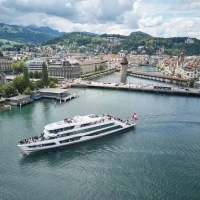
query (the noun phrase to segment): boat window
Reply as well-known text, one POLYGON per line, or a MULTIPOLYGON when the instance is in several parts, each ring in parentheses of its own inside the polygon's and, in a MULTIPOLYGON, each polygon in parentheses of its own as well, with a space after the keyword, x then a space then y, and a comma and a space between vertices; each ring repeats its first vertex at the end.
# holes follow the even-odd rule
POLYGON ((48 144, 43 144, 43 146, 47 146, 56 145, 56 143, 46 143, 48 144))
POLYGON ((104 128, 111 126, 115 125, 113 124, 115 123, 107 123, 109 124, 105 124, 97 126, 84 129, 76 131, 75 131, 68 133, 64 133, 60 136, 63 137, 70 136, 68 134, 72 135, 82 133, 88 132, 104 128))
POLYGON ((85 136, 90 136, 99 135, 99 134, 107 132, 113 130, 121 128, 121 126, 120 125, 116 125, 116 126, 106 128, 102 130, 96 131, 85 136))
POLYGON ((39 145, 27 146, 29 148, 33 148, 40 147, 49 146, 56 145, 56 143, 52 142, 54 143, 48 143, 39 145))
POLYGON ((54 130, 49 130, 49 133, 54 133, 54 130))
POLYGON ((81 127, 83 127, 91 125, 91 123, 87 123, 85 124, 81 124, 81 127))
POLYGON ((61 144, 64 143, 75 141, 80 139, 82 137, 73 137, 75 138, 71 138, 66 140, 59 141, 61 144))
POLYGON ((71 127, 67 127, 63 128, 64 131, 73 129, 75 126, 69 126, 71 127))

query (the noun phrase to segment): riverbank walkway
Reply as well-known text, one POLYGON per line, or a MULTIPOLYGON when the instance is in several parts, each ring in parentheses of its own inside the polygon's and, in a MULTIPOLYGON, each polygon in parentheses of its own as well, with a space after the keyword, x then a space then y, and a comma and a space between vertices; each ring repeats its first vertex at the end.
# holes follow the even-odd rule
POLYGON ((131 91, 146 92, 158 93, 165 94, 175 95, 192 96, 200 97, 200 89, 191 88, 174 86, 159 86, 151 84, 139 84, 127 83, 129 84, 121 83, 109 83, 101 82, 89 81, 78 79, 71 83, 71 87, 82 88, 91 88, 110 89, 114 89, 131 91))

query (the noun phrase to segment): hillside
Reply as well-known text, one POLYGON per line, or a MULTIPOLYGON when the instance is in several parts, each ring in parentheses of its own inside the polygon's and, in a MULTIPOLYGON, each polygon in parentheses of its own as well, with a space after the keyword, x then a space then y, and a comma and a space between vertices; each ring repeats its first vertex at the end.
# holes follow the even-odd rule
POLYGON ((44 27, 28 26, 27 27, 14 25, 10 25, 2 23, 0 23, 0 39, 3 39, 16 42, 19 43, 31 43, 35 44, 44 42, 45 41, 49 40, 56 37, 62 36, 65 33, 62 33, 56 30, 54 30, 48 27, 44 27))
POLYGON ((24 27, 22 26, 8 25, 0 23, 0 47, 5 50, 17 49, 21 48, 22 44, 36 44, 40 43, 44 46, 49 45, 57 45, 66 46, 69 52, 80 52, 78 53, 90 52, 98 54, 112 53, 116 54, 122 50, 127 50, 127 52, 135 54, 143 54, 154 55, 158 54, 177 55, 183 50, 185 51, 186 55, 200 55, 200 42, 197 38, 192 38, 193 43, 185 43, 187 37, 181 37, 163 38, 153 37, 149 34, 138 31, 137 32, 133 32, 128 36, 117 34, 104 34, 100 35, 88 32, 80 32, 62 33, 56 30, 54 30, 48 27, 42 27, 30 26, 24 27))
POLYGON ((106 47, 106 44, 108 44, 108 40, 105 38, 100 37, 92 34, 77 32, 73 32, 71 33, 67 33, 60 37, 55 38, 51 40, 44 42, 43 45, 53 45, 51 44, 66 45, 68 48, 69 46, 70 51, 75 52, 79 51, 80 52, 89 51, 93 51, 95 46, 98 45, 102 47, 106 47))

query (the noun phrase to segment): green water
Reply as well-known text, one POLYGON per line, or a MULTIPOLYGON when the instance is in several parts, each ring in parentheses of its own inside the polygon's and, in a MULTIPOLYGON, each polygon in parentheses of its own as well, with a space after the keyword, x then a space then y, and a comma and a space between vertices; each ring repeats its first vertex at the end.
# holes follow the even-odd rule
POLYGON ((104 200, 111 199, 115 200, 136 199, 199 199, 200 195, 200 184, 199 180, 200 174, 199 168, 200 164, 200 114, 200 99, 175 96, 114 90, 86 89, 72 89, 79 94, 79 98, 66 102, 61 103, 57 102, 56 108, 51 99, 45 99, 37 101, 21 108, 17 107, 0 114, 0 152, 1 157, 0 172, 0 199, 5 200, 19 200, 23 199, 32 200, 54 199, 59 200, 68 199, 79 200, 88 199, 92 200, 97 199, 104 200), (18 135, 22 138, 27 138, 42 132, 44 125, 59 120, 76 115, 81 115, 93 113, 98 114, 106 113, 123 118, 130 118, 135 111, 139 119, 134 130, 121 134, 69 147, 61 148, 23 157, 20 155, 21 151, 17 146, 18 135))

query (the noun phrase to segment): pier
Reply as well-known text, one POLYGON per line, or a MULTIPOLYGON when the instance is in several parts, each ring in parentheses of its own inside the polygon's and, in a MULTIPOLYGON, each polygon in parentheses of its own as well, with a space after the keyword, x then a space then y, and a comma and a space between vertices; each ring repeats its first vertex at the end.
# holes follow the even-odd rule
POLYGON ((125 90, 129 91, 146 92, 161 94, 165 94, 174 95, 191 96, 200 97, 200 91, 199 89, 183 87, 167 86, 157 86, 150 84, 137 84, 127 83, 129 84, 121 83, 111 83, 88 81, 81 80, 78 82, 73 82, 71 85, 71 87, 81 88, 85 87, 86 88, 91 88, 108 89, 125 90))

